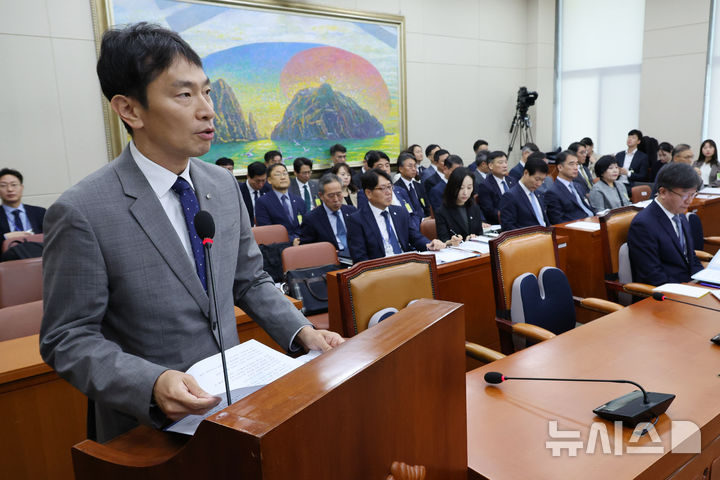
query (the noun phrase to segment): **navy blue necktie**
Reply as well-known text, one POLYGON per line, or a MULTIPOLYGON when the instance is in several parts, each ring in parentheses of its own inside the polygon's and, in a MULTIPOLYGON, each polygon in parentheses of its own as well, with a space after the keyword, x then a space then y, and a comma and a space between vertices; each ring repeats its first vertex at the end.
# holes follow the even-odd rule
POLYGON ((503 194, 508 192, 509 190, 509 189, 505 180, 502 180, 503 192, 502 192, 503 194))
POLYGON ((18 209, 12 211, 12 213, 14 217, 15 230, 19 232, 24 231, 24 226, 21 219, 20 215, 21 211, 18 209))
POLYGON ((412 184, 413 183, 410 183, 409 188, 409 194, 412 205, 414 210, 417 211, 421 209, 422 208, 420 203, 416 192, 412 184))
POLYGON ((171 188, 178 195, 182 208, 193 254, 195 262, 197 274, 205 290, 207 291, 205 261, 205 254, 202 241, 197 234, 194 225, 194 220, 195 216, 200 210, 196 195, 189 183, 183 177, 178 177, 176 181, 171 188))
POLYGON ((255 204, 258 199, 258 191, 254 190, 253 193, 254 199, 253 204, 255 204))
POLYGON ((391 246, 393 250, 393 253, 398 254, 402 253, 402 250, 399 244, 398 240, 392 227, 392 224, 390 220, 389 215, 387 209, 381 213, 384 218, 388 235, 388 239, 391 246))
POLYGON ((293 221, 293 213, 291 205, 287 195, 282 195, 281 198, 283 205, 284 208, 288 216, 291 223, 292 225, 293 221))
POLYGON ((336 224, 337 236, 340 240, 341 245, 338 245, 338 250, 344 250, 347 246, 347 233, 340 214, 340 210, 332 212, 336 219, 336 224))
POLYGON ((673 215, 673 220, 678 230, 678 239, 684 256, 687 260, 687 248, 686 244, 682 225, 679 214, 673 215))

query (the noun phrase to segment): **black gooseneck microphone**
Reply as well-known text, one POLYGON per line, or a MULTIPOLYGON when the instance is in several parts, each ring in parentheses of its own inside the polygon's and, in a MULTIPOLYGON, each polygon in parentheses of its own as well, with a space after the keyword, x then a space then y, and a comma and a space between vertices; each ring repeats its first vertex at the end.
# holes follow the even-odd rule
POLYGON ((666 297, 663 293, 657 291, 652 293, 652 298, 661 302, 667 300, 696 307, 705 309, 717 312, 720 312, 720 309, 718 309, 706 306, 700 305, 679 300, 671 298, 666 297))
POLYGON ((594 409, 593 413, 602 418, 613 421, 621 421, 626 425, 632 427, 643 421, 649 421, 665 412, 676 395, 668 394, 652 392, 646 392, 644 388, 636 382, 620 379, 588 379, 521 377, 507 377, 499 372, 488 372, 483 376, 486 382, 492 384, 498 384, 508 380, 566 381, 571 382, 621 383, 631 384, 636 386, 640 389, 610 401, 594 409))
POLYGON ((218 325, 218 310, 214 275, 212 267, 211 254, 211 249, 215 232, 215 224, 212 216, 208 211, 200 210, 194 218, 194 224, 196 232, 201 239, 204 247, 206 258, 206 263, 208 275, 208 291, 212 298, 214 315, 211 315, 211 328, 214 333, 217 329, 226 391, 228 406, 232 404, 231 397, 226 359, 223 339, 222 330, 218 325))

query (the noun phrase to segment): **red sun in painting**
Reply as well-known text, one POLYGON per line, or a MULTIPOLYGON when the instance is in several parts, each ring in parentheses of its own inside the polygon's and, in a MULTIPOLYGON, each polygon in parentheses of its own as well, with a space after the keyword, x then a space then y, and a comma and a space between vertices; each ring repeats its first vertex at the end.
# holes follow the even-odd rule
POLYGON ((360 106, 366 109, 380 120, 385 119, 390 112, 390 94, 387 86, 378 70, 368 61, 357 55, 342 49, 331 47, 316 47, 298 53, 289 60, 283 69, 280 76, 280 85, 283 93, 288 101, 299 91, 306 88, 315 88, 325 83, 330 84, 333 89, 340 92, 356 101, 360 106))

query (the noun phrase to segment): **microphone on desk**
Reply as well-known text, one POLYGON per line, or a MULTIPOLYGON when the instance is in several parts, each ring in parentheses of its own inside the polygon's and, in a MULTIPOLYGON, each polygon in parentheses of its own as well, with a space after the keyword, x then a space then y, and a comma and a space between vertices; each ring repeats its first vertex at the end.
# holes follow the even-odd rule
POLYGON ((679 300, 671 298, 666 297, 663 293, 657 291, 652 293, 652 298, 658 301, 670 300, 671 301, 700 308, 701 308, 717 312, 720 312, 720 309, 718 309, 706 306, 700 305, 679 300))
POLYGON ((208 211, 201 210, 195 216, 193 221, 196 232, 201 239, 205 250, 208 279, 207 277, 208 291, 212 299, 213 310, 211 313, 211 328, 213 332, 217 329, 226 391, 228 406, 232 404, 227 366, 223 338, 222 329, 218 325, 218 311, 215 282, 212 266, 211 253, 211 249, 215 232, 215 224, 212 216, 208 211))
POLYGON ((589 379, 522 377, 507 377, 499 372, 487 372, 483 379, 490 384, 498 384, 508 380, 566 381, 571 382, 620 383, 627 383, 637 386, 640 390, 636 390, 604 404, 594 409, 593 413, 602 418, 612 421, 621 421, 627 426, 633 427, 641 422, 649 421, 665 412, 674 399, 676 395, 653 392, 648 392, 639 384, 630 380, 616 379, 589 379))

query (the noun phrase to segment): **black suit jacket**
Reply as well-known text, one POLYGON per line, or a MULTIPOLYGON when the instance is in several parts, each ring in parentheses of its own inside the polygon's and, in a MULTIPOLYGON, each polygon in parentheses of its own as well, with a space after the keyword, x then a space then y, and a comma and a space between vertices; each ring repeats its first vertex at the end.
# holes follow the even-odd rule
MULTIPOLYGON (((478 186, 478 202, 487 221, 494 225, 499 224, 498 214, 500 206, 500 200, 502 193, 493 175, 489 173, 483 182, 478 186)), ((511 177, 506 175, 505 181, 510 189, 518 182, 511 177)))
MULTIPOLYGON (((503 231, 507 231, 530 226, 535 226, 540 225, 536 217, 530 201, 521 186, 518 184, 511 188, 509 192, 501 197, 500 202, 500 218, 503 231)), ((536 191, 535 195, 538 201, 546 226, 550 225, 547 215, 546 208, 543 198, 536 191)))
MULTIPOLYGON (((300 228, 300 243, 303 244, 321 242, 329 242, 334 245, 336 249, 339 249, 334 231, 333 231, 326 211, 323 205, 311 211, 306 215, 300 228)), ((347 232, 348 221, 348 217, 357 210, 354 206, 342 205, 341 211, 347 232)))
MULTIPOLYGON (((547 217, 552 225, 589 217, 577 202, 575 196, 571 194, 567 188, 558 178, 545 195, 544 199, 547 211, 547 217)), ((590 212, 594 213, 594 211, 582 194, 578 190, 582 203, 590 212)))
POLYGON ((680 246, 679 239, 670 220, 659 205, 654 201, 637 214, 632 221, 628 233, 627 240, 633 276, 633 281, 645 283, 658 286, 668 282, 673 283, 689 282, 693 274, 701 270, 702 266, 695 255, 689 223, 684 215, 680 215, 686 246, 685 256, 680 246))
MULTIPOLYGON (((43 222, 46 210, 47 209, 41 207, 23 204, 23 206, 29 222, 34 234, 43 233, 43 222)), ((9 221, 4 208, 0 208, 0 233, 3 235, 11 231, 9 221)), ((14 219, 12 219, 13 223, 14 219)))
POLYGON ((423 173, 423 177, 421 179, 426 192, 429 193, 432 188, 440 182, 442 182, 442 178, 441 178, 439 173, 434 169, 427 168, 423 173))
MULTIPOLYGON (((250 220, 251 226, 255 226, 255 217, 253 205, 251 197, 250 189, 246 183, 239 183, 240 188, 241 192, 250 220)), ((264 187, 260 191, 258 198, 267 193, 264 187)), ((270 185, 266 183, 265 185, 270 185)))
MULTIPOLYGON (((639 150, 636 150, 629 169, 633 171, 628 176, 631 183, 638 182, 647 182, 649 179, 649 158, 645 153, 639 150)), ((615 157, 619 166, 622 167, 625 160, 625 150, 617 153, 615 157)))
MULTIPOLYGON (((418 200, 420 203, 419 208, 414 206, 414 211, 415 215, 421 218, 430 216, 430 207, 427 193, 422 183, 415 180, 413 180, 413 188, 418 196, 418 200)), ((410 193, 403 179, 401 178, 395 182, 395 186, 404 189, 407 194, 412 206, 412 201, 410 198, 410 193)))
POLYGON ((485 220, 482 211, 478 205, 472 201, 466 209, 468 219, 466 223, 460 212, 461 207, 449 208, 443 205, 438 210, 435 215, 437 235, 437 238, 442 241, 447 241, 453 236, 453 232, 460 235, 464 238, 471 234, 480 235, 484 234, 482 225, 485 220))

